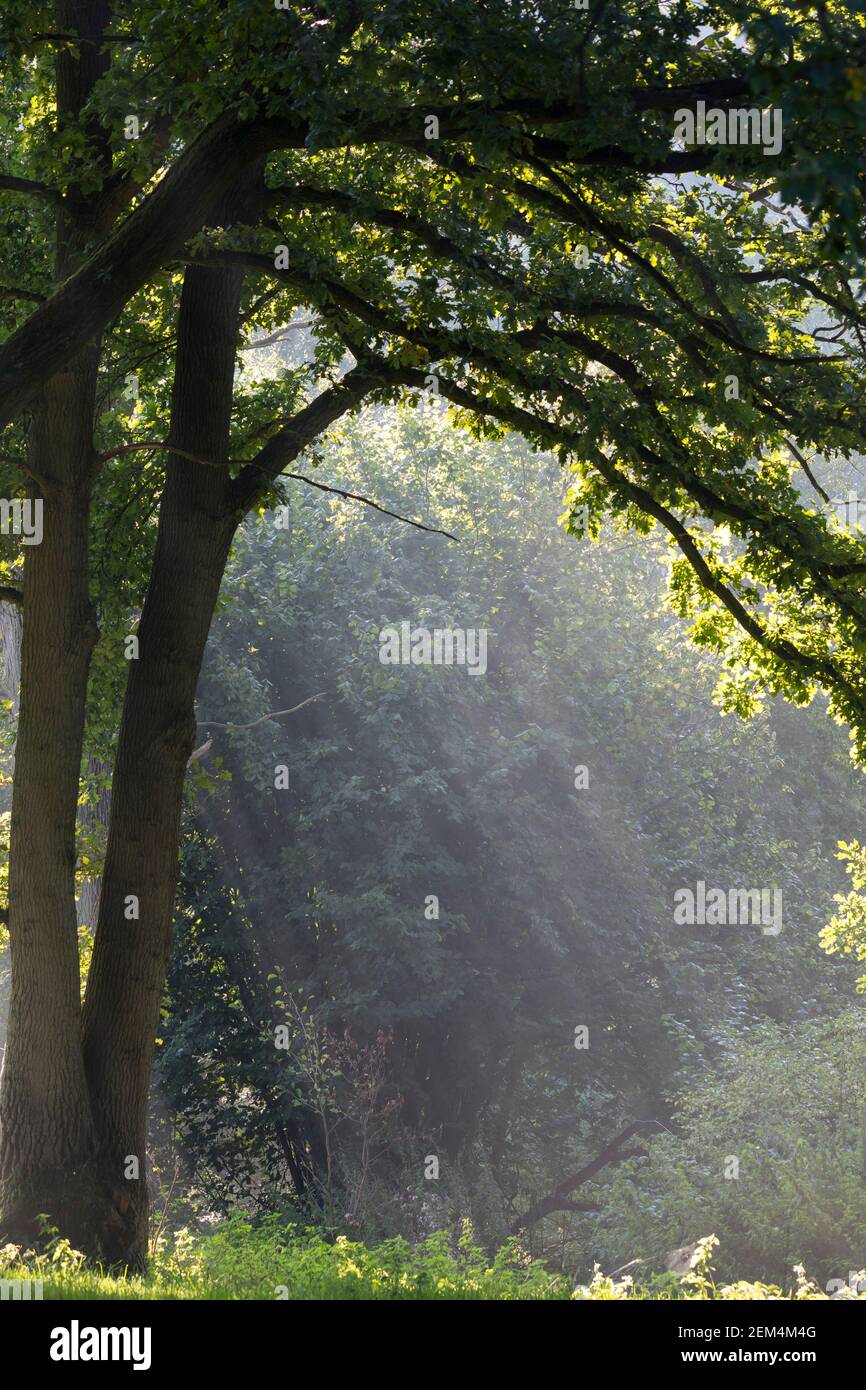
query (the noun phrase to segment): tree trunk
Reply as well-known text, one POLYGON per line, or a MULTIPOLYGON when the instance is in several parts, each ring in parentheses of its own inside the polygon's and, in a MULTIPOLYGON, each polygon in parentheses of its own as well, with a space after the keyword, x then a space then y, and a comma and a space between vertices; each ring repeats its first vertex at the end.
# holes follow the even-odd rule
MULTIPOLYGON (((181 299, 171 417, 169 451, 152 569, 138 632, 138 656, 131 661, 113 777, 108 837, 95 944, 84 1005, 80 1012, 74 892, 74 829, 88 663, 93 631, 87 598, 87 507, 91 478, 96 345, 51 383, 34 429, 34 467, 51 481, 45 543, 26 556, 21 708, 13 812, 12 938, 15 981, 0 1116, 0 1232, 31 1240, 35 1213, 42 1211, 89 1255, 139 1270, 146 1262, 148 1215, 145 1152, 150 1071, 170 946, 183 783, 195 733, 194 699, 205 644, 233 535, 239 520, 292 458, 376 384, 359 370, 299 411, 233 480, 227 467, 242 267, 188 268, 181 299)), ((218 214, 218 225, 231 225, 231 213, 263 180, 255 165, 218 214)), ((60 245, 78 251, 83 242, 69 233, 70 210, 60 216, 60 245)), ((62 0, 79 19, 89 0, 62 0)))
POLYGON ((4 1234, 13 1241, 32 1241, 37 1235, 33 1216, 43 1212, 68 1235, 83 1239, 91 1216, 82 1189, 83 1173, 92 1150, 91 1114, 80 1043, 80 987, 75 896, 75 823, 89 662, 97 632, 88 592, 88 521, 97 349, 89 347, 66 372, 50 380, 33 418, 29 462, 49 483, 43 502, 43 541, 25 548, 24 587, 27 596, 21 654, 21 688, 12 807, 9 882, 12 984, 0 1108, 0 1209, 4 1234))
MULTIPOLYGON (((128 680, 112 787, 109 831, 95 945, 83 1011, 80 992, 74 888, 75 825, 90 654, 96 634, 88 593, 88 524, 93 472, 93 430, 99 346, 92 335, 186 236, 198 228, 215 195, 223 199, 215 225, 231 226, 231 210, 264 193, 261 157, 281 140, 266 122, 240 124, 232 114, 212 128, 89 262, 83 275, 75 275, 112 205, 71 184, 57 212, 56 280, 64 285, 5 346, 1 388, 6 419, 15 403, 29 402, 48 362, 64 362, 69 332, 90 343, 46 384, 35 407, 28 453, 44 504, 44 540, 25 551, 25 608, 10 870, 11 1008, 0 1104, 0 1233, 15 1240, 34 1241, 40 1211, 90 1256, 140 1269, 145 1261, 147 1229, 145 1146, 149 1076, 169 951, 184 776, 195 733, 194 696, 208 632, 235 526, 285 464, 376 384, 363 373, 325 392, 279 431, 234 481, 228 473, 229 439, 242 268, 195 267, 187 272, 182 293, 170 431, 174 451, 168 455, 155 556, 128 680)), ((55 28, 80 38, 61 48, 56 61, 58 123, 78 117, 109 61, 107 0, 54 0, 55 28)), ((94 167, 111 176, 105 130, 94 120, 85 130, 94 167)))
POLYGON ((100 1169, 111 1191, 117 1226, 107 1258, 141 1268, 146 1252, 148 1205, 145 1171, 147 1105, 153 1048, 171 941, 171 922, 177 878, 178 834, 185 771, 195 736, 194 698, 207 636, 235 526, 231 510, 227 460, 242 271, 193 268, 186 273, 181 303, 171 426, 171 444, 209 462, 200 464, 170 453, 160 512, 156 552, 138 633, 140 658, 131 662, 113 781, 108 840, 97 931, 83 1015, 84 1054, 98 1137, 100 1169))
MULTIPOLYGON (((104 1202, 94 1164, 94 1130, 80 1038, 80 983, 75 891, 75 829, 90 658, 98 633, 89 594, 89 507, 94 474, 93 434, 100 346, 93 340, 48 382, 35 403, 28 444, 28 468, 38 484, 29 488, 32 501, 43 508, 41 541, 23 547, 25 604, 21 650, 20 695, 12 805, 9 884, 9 921, 12 976, 8 1027, 0 1101, 0 1228, 8 1240, 38 1244, 40 1214, 82 1248, 101 1253, 104 1202)), ((76 119, 109 61, 101 41, 110 12, 106 0, 57 0, 53 14, 58 30, 80 34, 82 42, 61 50, 56 60, 57 120, 76 119)), ((86 253, 93 226, 94 202, 72 185, 56 218, 55 281, 65 282, 86 253)), ((105 166, 104 134, 97 124, 88 132, 97 165, 105 166)))
POLYGON ((20 607, 10 602, 0 602, 0 687, 5 698, 11 701, 16 717, 18 712, 21 662, 22 616, 20 607))
MULTIPOLYGON (((80 832, 84 835, 103 837, 107 830, 109 817, 110 797, 109 791, 102 785, 102 780, 110 770, 109 766, 92 756, 88 761, 87 778, 90 784, 90 800, 79 808, 78 824, 80 832)), ((101 875, 80 877, 77 906, 77 918, 79 927, 86 927, 92 934, 96 930, 101 884, 101 875)))

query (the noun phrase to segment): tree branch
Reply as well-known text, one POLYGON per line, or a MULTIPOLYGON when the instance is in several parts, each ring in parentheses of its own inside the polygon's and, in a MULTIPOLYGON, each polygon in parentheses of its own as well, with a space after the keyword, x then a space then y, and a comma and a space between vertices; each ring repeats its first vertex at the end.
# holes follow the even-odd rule
POLYGON ((640 1130, 641 1121, 630 1125, 605 1146, 598 1155, 576 1173, 565 1179, 546 1197, 537 1202, 525 1213, 514 1221, 510 1228, 510 1234, 514 1235, 536 1224, 545 1216, 557 1210, 595 1210, 591 1205, 569 1204, 567 1200, 569 1194, 592 1178, 605 1167, 622 1162, 631 1157, 643 1155, 643 1150, 622 1151, 622 1146, 640 1130))
POLYGON ((211 721, 198 721, 198 727, 203 728, 207 727, 233 731, 245 731, 255 727, 269 719, 290 715, 300 710, 317 700, 326 696, 326 692, 320 692, 287 709, 272 711, 249 723, 244 724, 222 723, 211 721))
POLYGON ((0 173, 0 191, 10 191, 29 195, 41 198, 54 204, 58 204, 64 202, 64 195, 58 190, 40 181, 0 173))
POLYGON ((179 457, 209 467, 216 467, 225 466, 216 461, 203 458, 186 450, 179 448, 168 441, 139 441, 128 443, 95 455, 95 459, 100 465, 113 459, 138 451, 168 451, 174 453, 179 457))
POLYGON ((459 543, 459 537, 444 529, 430 526, 402 515, 385 507, 366 496, 344 490, 335 486, 323 484, 314 479, 297 473, 283 471, 279 476, 301 481, 325 492, 336 494, 344 499, 360 502, 383 514, 423 531, 444 536, 459 543))
POLYGON ((380 380, 358 366, 349 371, 334 385, 322 392, 292 417, 287 422, 244 467, 233 483, 233 503, 241 514, 248 512, 268 493, 283 470, 335 421, 358 405, 371 390, 381 384, 380 380))
MULTIPOLYGON (((69 359, 79 344, 96 336, 143 284, 201 228, 209 212, 255 159, 276 150, 305 149, 309 123, 293 117, 259 117, 245 122, 230 108, 202 131, 115 232, 97 250, 0 348, 0 429, 26 406, 38 386, 69 359)), ((427 103, 396 108, 387 119, 370 121, 363 112, 346 113, 328 147, 382 143, 400 146, 426 160, 437 156, 420 134, 427 115, 439 114, 441 141, 470 142, 486 137, 492 119, 518 115, 543 126, 572 123, 593 114, 591 105, 564 91, 546 98, 524 95, 498 103, 492 110, 486 98, 431 108, 427 103)), ((536 138, 540 152, 565 157, 577 166, 606 165, 655 173, 708 168, 725 153, 712 145, 697 151, 660 152, 658 158, 642 162, 626 150, 602 145, 589 150, 577 140, 536 138)), ((637 112, 671 110, 702 95, 723 101, 750 90, 751 76, 734 74, 670 87, 629 88, 617 94, 637 112)), ((6 176, 6 187, 55 200, 62 195, 37 182, 6 176)), ((809 63, 788 64, 782 75, 790 82, 808 85, 809 63)), ((516 131, 517 139, 532 139, 532 132, 516 131)))
POLYGON ((37 292, 17 287, 7 286, 0 286, 0 297, 25 301, 40 304, 45 302, 45 296, 37 292))
MULTIPOLYGON (((757 643, 826 688, 844 695, 851 713, 866 719, 866 700, 832 661, 812 656, 800 650, 787 640, 774 638, 746 608, 739 599, 714 573, 686 526, 648 490, 631 480, 597 449, 593 452, 593 465, 611 487, 656 520, 667 530, 688 560, 704 587, 716 597, 731 614, 742 629, 757 643)), ((501 404, 482 397, 439 376, 439 393, 455 403, 478 414, 496 419, 518 430, 530 439, 545 440, 550 444, 573 448, 574 440, 569 430, 519 407, 501 404)), ((383 379, 424 388, 425 374, 410 368, 390 368, 386 362, 379 362, 383 379)), ((831 592, 830 596, 845 609, 845 598, 831 592)), ((822 571, 829 572, 831 567, 818 565, 816 571, 819 583, 822 571)))

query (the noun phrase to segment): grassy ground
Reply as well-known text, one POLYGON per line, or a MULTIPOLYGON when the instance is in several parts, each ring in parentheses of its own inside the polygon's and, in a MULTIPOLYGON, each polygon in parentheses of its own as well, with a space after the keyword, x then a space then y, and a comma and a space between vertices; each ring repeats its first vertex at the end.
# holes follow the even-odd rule
MULTIPOLYGON (((476 1245, 467 1226, 458 1240, 441 1231, 415 1247, 398 1238, 371 1248, 342 1238, 328 1243, 317 1234, 271 1220, 255 1227, 239 1218, 224 1222, 208 1235, 194 1237, 183 1231, 160 1243, 147 1278, 120 1277, 86 1265, 82 1256, 58 1239, 42 1257, 7 1246, 0 1250, 0 1297, 27 1296, 26 1289, 16 1290, 15 1281, 40 1281, 44 1300, 240 1300, 530 1300, 729 1299, 822 1299, 828 1297, 800 1274, 790 1290, 746 1282, 721 1287, 714 1285, 710 1271, 713 1237, 697 1246, 692 1268, 685 1276, 663 1275, 642 1286, 597 1274, 590 1284, 580 1286, 528 1259, 513 1242, 490 1258, 476 1245)), ((31 1282, 30 1297, 38 1296, 31 1282)))

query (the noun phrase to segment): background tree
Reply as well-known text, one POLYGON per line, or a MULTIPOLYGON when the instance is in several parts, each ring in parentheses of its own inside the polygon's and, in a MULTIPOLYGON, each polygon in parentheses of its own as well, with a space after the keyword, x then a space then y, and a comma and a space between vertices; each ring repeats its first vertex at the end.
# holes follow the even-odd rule
MULTIPOLYGON (((764 1153, 758 1179, 733 1110, 715 1105, 750 1040, 776 1025, 780 1058, 831 1032, 851 1001, 854 971, 823 959, 816 939, 843 876, 832 860, 836 839, 863 814, 864 782, 823 708, 800 713, 776 700, 748 726, 712 707, 723 661, 684 646, 664 600, 663 543, 625 531, 579 547, 557 527, 557 463, 512 440, 480 444, 450 429, 443 409, 370 412, 335 432, 322 460, 323 473, 350 492, 373 494, 396 512, 424 497, 423 519, 466 536, 461 545, 408 529, 348 502, 308 492, 246 524, 238 535, 203 667, 195 785, 189 787, 182 884, 158 1059, 153 1154, 170 1181, 179 1154, 178 1213, 300 1211, 347 1235, 422 1237, 467 1215, 492 1248, 515 1226, 533 1249, 585 1278, 596 1260, 613 1269, 638 1256, 663 1269, 665 1252, 716 1230, 728 1272, 785 1279, 801 1243, 811 1270, 857 1259, 864 1226, 853 1205, 848 1226, 822 1188, 822 1159, 800 1175, 805 1216, 774 1249, 771 1234, 784 1189, 764 1153), (275 1049, 275 1026, 294 1019, 294 1000, 316 1016, 320 1034, 370 1047, 386 1034, 384 1099, 396 1105, 358 1202, 362 1133, 345 1117, 356 1082, 332 1056, 329 1071, 331 1154, 324 1152, 321 1095, 296 1049, 275 1049), (414 625, 483 624, 490 629, 486 677, 455 668, 381 666, 378 631, 402 618, 414 625), (768 939, 757 926, 676 926, 674 891, 699 878, 718 885, 773 885, 783 893, 783 932, 768 939), (697 1104, 710 1113, 707 1153, 691 1150, 697 1104), (618 1161, 628 1160, 628 1217, 617 1227, 618 1161), (724 1181, 724 1156, 742 1152, 743 1184, 724 1181), (670 1151, 686 1156, 658 1195, 670 1151), (289 788, 273 789, 274 766, 288 767, 289 788), (423 1174, 429 1153, 441 1159, 436 1183, 423 1174), (575 764, 587 765, 588 786, 574 789, 575 764), (575 1027, 588 1028, 587 1048, 576 1049, 575 1027), (438 917, 425 913, 429 893, 438 896, 438 917)), ((741 1112, 787 1113, 787 1145, 810 1142, 774 1045, 740 1090, 741 1112)), ((833 1047, 814 1069, 814 1105, 831 1143, 839 1077, 833 1047)))

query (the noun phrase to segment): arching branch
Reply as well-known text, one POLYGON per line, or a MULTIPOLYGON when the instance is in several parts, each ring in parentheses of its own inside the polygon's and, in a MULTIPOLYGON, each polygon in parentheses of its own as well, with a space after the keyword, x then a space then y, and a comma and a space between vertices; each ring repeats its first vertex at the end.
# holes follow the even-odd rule
POLYGON ((640 1121, 630 1125, 605 1146, 596 1157, 575 1173, 562 1181, 549 1195, 537 1202, 511 1224, 510 1233, 514 1235, 536 1224, 546 1216, 558 1210, 577 1211, 592 1211, 598 1208, 592 1204, 572 1203, 568 1201, 570 1194, 594 1177, 606 1167, 620 1163, 631 1157, 643 1156, 645 1150, 638 1148, 626 1150, 622 1147, 643 1127, 640 1121))

